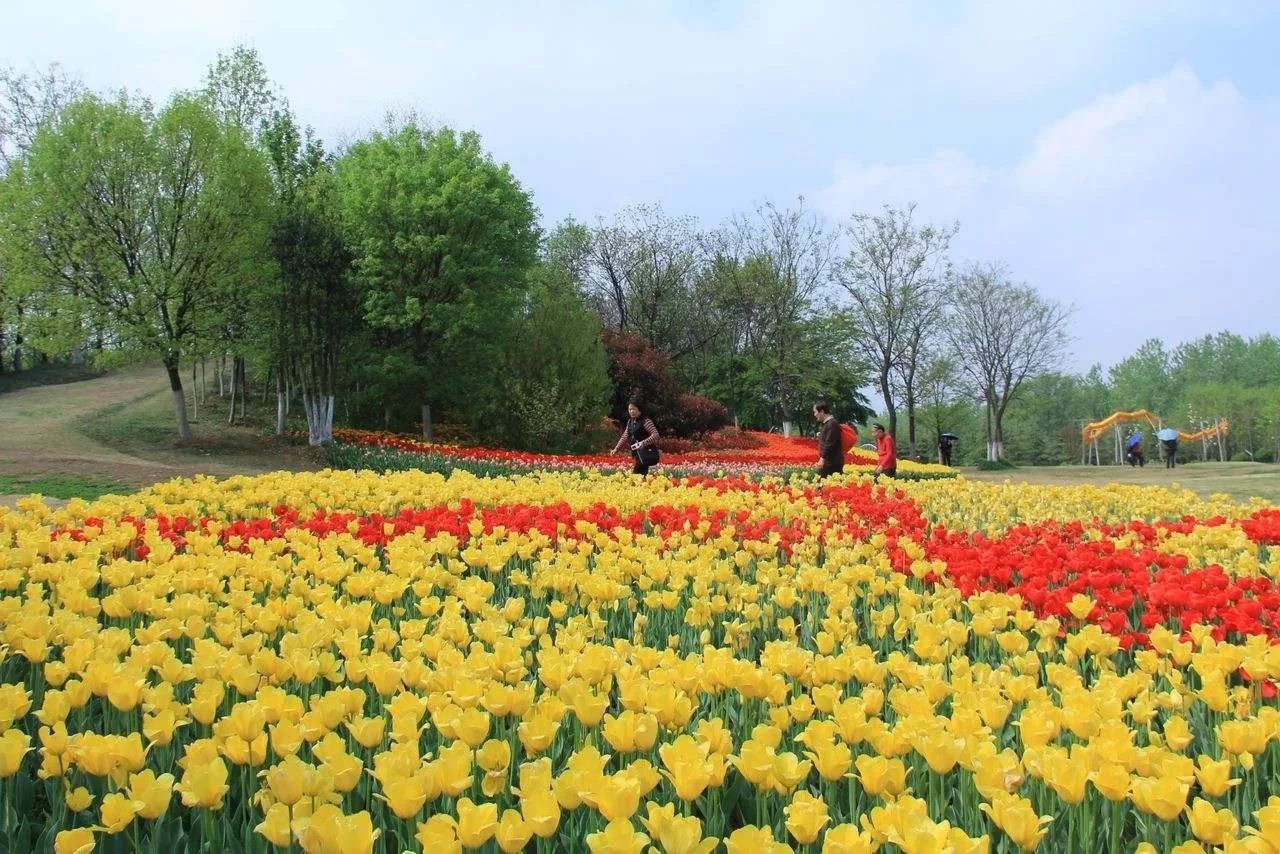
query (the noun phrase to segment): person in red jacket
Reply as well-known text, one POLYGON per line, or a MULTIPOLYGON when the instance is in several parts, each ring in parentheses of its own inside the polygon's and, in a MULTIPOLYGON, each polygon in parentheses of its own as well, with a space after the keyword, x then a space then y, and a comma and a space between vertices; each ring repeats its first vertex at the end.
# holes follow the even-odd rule
POLYGON ((878 423, 873 426, 872 432, 876 442, 878 461, 874 474, 878 476, 883 475, 890 477, 896 477, 896 448, 894 438, 886 433, 885 428, 878 423))

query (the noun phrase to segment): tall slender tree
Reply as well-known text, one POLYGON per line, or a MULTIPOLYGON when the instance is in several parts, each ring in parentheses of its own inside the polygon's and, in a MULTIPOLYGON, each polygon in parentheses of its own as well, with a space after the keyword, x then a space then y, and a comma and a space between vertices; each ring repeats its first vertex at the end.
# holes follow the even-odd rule
POLYGON ((873 369, 885 408, 890 433, 896 433, 898 402, 894 393, 895 379, 902 379, 910 407, 910 420, 914 434, 915 380, 921 364, 928 355, 925 345, 929 331, 937 322, 944 298, 943 288, 949 268, 947 254, 958 226, 916 225, 914 203, 901 210, 886 206, 880 215, 854 214, 846 229, 850 248, 837 277, 850 296, 859 344, 873 369))
POLYGON ((1004 457, 1004 415, 1029 378, 1057 369, 1066 354, 1068 345, 1067 325, 1072 312, 1069 308, 1043 297, 1030 287, 1014 284, 1003 266, 998 264, 973 264, 958 278, 948 335, 960 366, 981 393, 985 402, 987 425, 987 460, 996 461, 1004 457))

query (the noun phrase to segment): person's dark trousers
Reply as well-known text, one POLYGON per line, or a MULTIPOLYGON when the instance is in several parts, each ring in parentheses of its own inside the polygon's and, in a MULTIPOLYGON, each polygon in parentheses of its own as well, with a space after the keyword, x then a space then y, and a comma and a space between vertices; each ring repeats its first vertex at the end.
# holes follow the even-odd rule
POLYGON ((642 476, 646 476, 650 468, 651 467, 637 460, 633 467, 633 474, 638 474, 642 476))
POLYGON ((949 450, 943 451, 941 455, 942 459, 942 464, 945 466, 951 466, 951 454, 949 450))
POLYGON ((826 478, 833 474, 842 473, 843 471, 843 466, 831 467, 824 466, 819 469, 818 474, 818 478, 826 478))
POLYGON ((896 467, 892 468, 886 469, 876 476, 878 477, 896 478, 896 467))

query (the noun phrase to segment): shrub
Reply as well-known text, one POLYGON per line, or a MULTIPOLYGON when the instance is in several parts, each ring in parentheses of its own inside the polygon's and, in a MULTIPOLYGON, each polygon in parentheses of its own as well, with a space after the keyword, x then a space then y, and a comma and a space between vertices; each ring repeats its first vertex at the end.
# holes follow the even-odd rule
POLYGON ((997 471, 1008 470, 1017 468, 1016 464, 1004 459, 994 461, 984 460, 977 464, 977 468, 982 471, 997 471))
POLYGON ((685 393, 678 395, 676 409, 671 415, 669 421, 669 428, 677 435, 686 437, 710 432, 726 426, 729 421, 727 409, 717 401, 700 395, 685 393))
POLYGON ((639 398, 647 415, 656 420, 670 418, 676 415, 679 392, 677 384, 670 372, 669 359, 654 348, 640 335, 626 331, 606 330, 602 333, 602 340, 608 357, 610 381, 614 384, 609 414, 620 423, 625 422, 627 405, 633 398, 639 398))

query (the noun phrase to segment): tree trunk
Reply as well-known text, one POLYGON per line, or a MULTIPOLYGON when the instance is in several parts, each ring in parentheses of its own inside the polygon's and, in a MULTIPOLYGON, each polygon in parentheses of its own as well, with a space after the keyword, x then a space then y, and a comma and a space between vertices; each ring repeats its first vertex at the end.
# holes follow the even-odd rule
POLYGON ((427 443, 433 443, 433 428, 431 406, 427 403, 423 403, 421 410, 423 437, 427 443))
POLYGON ((237 357, 239 375, 240 391, 240 411, 239 416, 242 420, 246 417, 247 407, 247 373, 245 356, 237 357))
POLYGON ((992 462, 996 461, 995 452, 995 446, 992 419, 992 406, 989 395, 987 396, 985 409, 986 427, 985 435, 987 448, 987 461, 992 462))
POLYGON ((911 379, 909 379, 907 392, 905 402, 907 412, 908 428, 908 441, 910 458, 915 459, 919 456, 917 445, 916 405, 913 392, 911 390, 910 385, 911 379))
POLYGON ((197 380, 197 367, 195 361, 192 364, 192 420, 198 421, 199 398, 197 380))
POLYGON ((335 409, 335 399, 333 395, 326 395, 314 394, 304 391, 302 395, 302 402, 308 425, 308 444, 313 447, 327 445, 332 442, 332 426, 335 409))
POLYGON ((994 430, 992 454, 991 458, 993 462, 1001 460, 1004 456, 1003 435, 1002 418, 1003 420, 1003 408, 998 408, 994 414, 994 430))
POLYGON ((287 412, 287 386, 284 379, 282 370, 277 367, 276 374, 276 389, 277 403, 276 436, 284 436, 287 412))
POLYGON ((887 431, 889 435, 896 437, 897 415, 896 407, 890 387, 890 370, 886 368, 880 372, 880 387, 886 410, 887 424, 887 431))
POLYGON ((180 441, 190 441, 192 437, 191 429, 187 417, 185 396, 179 371, 179 366, 176 360, 166 361, 166 369, 170 381, 173 404, 179 437, 180 441))

